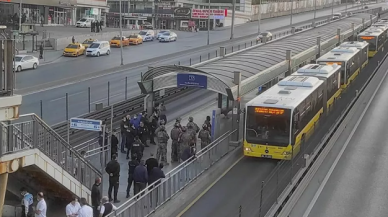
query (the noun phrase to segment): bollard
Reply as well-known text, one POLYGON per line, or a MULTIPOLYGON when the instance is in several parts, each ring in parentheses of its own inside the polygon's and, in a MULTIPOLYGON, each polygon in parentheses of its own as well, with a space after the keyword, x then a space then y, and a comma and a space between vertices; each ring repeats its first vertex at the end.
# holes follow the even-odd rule
POLYGON ((180 65, 180 61, 179 60, 178 65, 180 65))
POLYGON ((220 55, 221 57, 225 57, 226 53, 226 48, 224 47, 220 47, 220 55))
MULTIPOLYGON (((40 100, 40 118, 43 119, 43 102, 44 101, 40 100)), ((89 110, 89 112, 90 112, 90 111, 89 110)))
POLYGON ((232 54, 234 51, 234 47, 232 45, 232 54))
POLYGON ((240 45, 238 45, 238 50, 240 50, 240 45))
POLYGON ((216 49, 216 57, 218 57, 218 51, 216 49))
POLYGON ((247 48, 247 45, 245 41, 245 48, 247 48))
POLYGON ((200 62, 201 64, 201 54, 199 60, 200 62))
POLYGON ((192 64, 191 58, 190 57, 190 67, 192 64))
POLYGON ((210 53, 208 53, 208 60, 210 60, 210 53))
POLYGON ((253 42, 251 40, 251 46, 253 46, 253 42))

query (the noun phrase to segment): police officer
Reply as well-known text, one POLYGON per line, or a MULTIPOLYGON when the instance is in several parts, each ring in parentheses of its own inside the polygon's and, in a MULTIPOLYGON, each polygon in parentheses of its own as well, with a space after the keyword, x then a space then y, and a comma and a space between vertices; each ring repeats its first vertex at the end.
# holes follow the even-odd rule
POLYGON ((138 135, 140 139, 141 143, 142 142, 145 147, 149 147, 148 143, 147 145, 148 133, 148 129, 143 121, 141 121, 138 129, 138 135))
POLYGON ((117 160, 117 156, 113 154, 112 159, 107 165, 105 169, 109 176, 109 184, 108 195, 111 202, 112 198, 112 190, 114 187, 114 201, 115 203, 119 203, 120 202, 117 198, 119 183, 120 169, 120 165, 117 160))
POLYGON ((164 126, 165 128, 165 121, 164 120, 160 120, 158 128, 155 130, 155 135, 157 135, 161 128, 161 126, 164 126))
POLYGON ((199 131, 200 130, 197 124, 193 122, 193 117, 189 117, 189 123, 188 121, 187 126, 188 132, 189 130, 192 135, 194 140, 194 143, 196 143, 196 135, 199 131))
POLYGON ((203 149, 208 145, 210 144, 211 140, 210 132, 209 131, 206 124, 204 124, 198 135, 198 137, 201 141, 201 149, 203 149))
POLYGON ((28 192, 27 192, 26 188, 22 187, 20 190, 23 197, 22 202, 21 200, 22 213, 22 217, 32 217, 33 215, 33 195, 28 192))
POLYGON ((185 150, 192 142, 193 144, 193 138, 191 133, 187 131, 187 129, 186 127, 182 127, 182 133, 180 134, 179 143, 178 149, 179 157, 182 155, 183 150, 185 150))
POLYGON ((140 161, 143 155, 144 147, 138 136, 135 136, 134 142, 132 143, 131 150, 131 156, 134 156, 135 155, 137 160, 140 161))
POLYGON ((179 117, 177 118, 176 119, 176 124, 177 122, 182 131, 181 120, 181 118, 179 117))
POLYGON ((171 151, 171 162, 177 162, 179 159, 178 153, 179 139, 180 135, 182 132, 180 126, 180 124, 176 122, 173 129, 171 131, 170 135, 172 140, 171 151))
POLYGON ((160 129, 157 135, 158 141, 157 158, 161 162, 165 165, 168 165, 167 158, 167 143, 170 138, 166 131, 165 130, 165 126, 161 124, 160 129))
POLYGON ((133 176, 135 169, 139 164, 139 162, 136 155, 132 155, 131 158, 131 159, 128 163, 129 168, 128 173, 128 183, 126 193, 126 198, 129 198, 130 194, 130 190, 133 183, 133 176))

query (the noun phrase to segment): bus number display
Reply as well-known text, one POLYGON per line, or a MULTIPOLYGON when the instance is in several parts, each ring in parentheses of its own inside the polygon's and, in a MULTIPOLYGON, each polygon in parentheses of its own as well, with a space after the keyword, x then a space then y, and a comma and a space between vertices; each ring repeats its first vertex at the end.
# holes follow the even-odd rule
POLYGON ((370 36, 360 36, 361 39, 366 40, 371 40, 375 38, 371 36, 370 36))
POLYGON ((255 107, 255 113, 265 114, 278 115, 283 115, 285 111, 284 109, 272 108, 255 107))

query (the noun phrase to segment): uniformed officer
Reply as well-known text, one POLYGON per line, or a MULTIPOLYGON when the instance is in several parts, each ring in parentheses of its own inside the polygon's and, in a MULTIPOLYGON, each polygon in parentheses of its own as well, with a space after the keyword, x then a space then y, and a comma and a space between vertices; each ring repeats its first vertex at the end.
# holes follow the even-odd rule
POLYGON ((180 134, 179 143, 178 150, 179 156, 181 156, 184 149, 185 150, 192 142, 193 144, 193 138, 191 133, 189 132, 188 132, 186 127, 182 127, 182 133, 180 134))
POLYGON ((161 124, 160 129, 157 135, 158 142, 157 159, 165 165, 168 165, 167 158, 167 143, 170 138, 166 131, 165 130, 165 126, 161 124))
POLYGON ((133 176, 136 166, 140 165, 139 164, 139 161, 137 160, 137 156, 132 154, 131 159, 128 163, 129 168, 128 171, 128 183, 126 193, 126 198, 129 198, 130 194, 130 190, 133 183, 133 176))
POLYGON ((138 129, 138 135, 140 139, 140 140, 143 144, 145 147, 149 147, 147 143, 148 136, 149 135, 148 130, 148 129, 142 120, 140 123, 140 125, 138 129))
POLYGON ((187 131, 189 131, 190 132, 192 136, 194 141, 193 141, 196 145, 197 138, 196 140, 196 135, 199 131, 200 130, 197 124, 193 122, 193 118, 191 117, 189 117, 189 122, 187 124, 187 131))
POLYGON ((201 149, 205 148, 206 146, 210 144, 211 140, 211 138, 210 133, 206 124, 204 124, 198 135, 198 137, 201 141, 201 149))
POLYGON ((140 161, 143 155, 144 147, 144 146, 140 140, 138 136, 135 136, 135 139, 132 145, 131 150, 131 156, 136 156, 136 158, 139 162, 140 161))
POLYGON ((158 128, 155 130, 155 134, 157 135, 160 130, 160 127, 163 126, 165 127, 165 121, 164 120, 160 120, 158 128))
POLYGON ((171 154, 171 162, 177 162, 179 159, 178 153, 179 139, 180 135, 182 132, 180 126, 180 124, 176 122, 173 129, 171 131, 170 135, 172 140, 172 144, 171 149, 172 149, 171 154))

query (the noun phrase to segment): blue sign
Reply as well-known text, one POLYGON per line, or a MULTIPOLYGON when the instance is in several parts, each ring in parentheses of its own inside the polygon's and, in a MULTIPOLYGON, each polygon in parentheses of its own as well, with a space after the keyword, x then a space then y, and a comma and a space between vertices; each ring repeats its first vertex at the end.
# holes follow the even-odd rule
POLYGON ((101 129, 102 121, 100 120, 85 119, 79 118, 71 118, 70 121, 70 128, 75 129, 93 131, 101 131, 101 129))
POLYGON ((177 87, 191 87, 202 88, 206 89, 207 87, 207 77, 203 75, 191 74, 179 74, 178 72, 177 77, 177 87))

